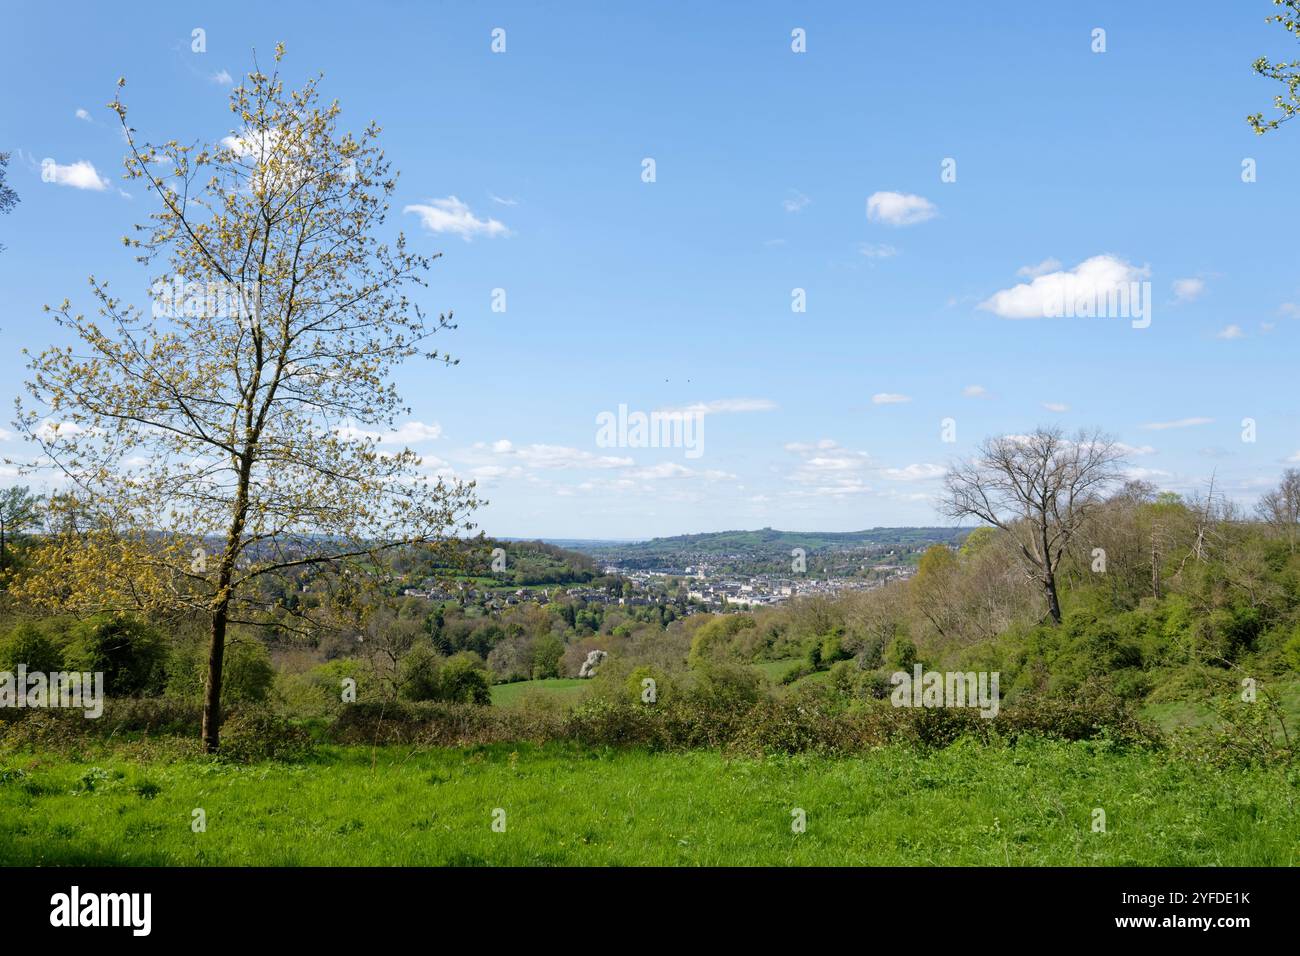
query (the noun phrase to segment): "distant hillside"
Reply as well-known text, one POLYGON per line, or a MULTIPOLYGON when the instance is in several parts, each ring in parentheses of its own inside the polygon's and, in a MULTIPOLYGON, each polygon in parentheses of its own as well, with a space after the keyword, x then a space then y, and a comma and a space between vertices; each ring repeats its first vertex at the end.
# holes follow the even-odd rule
POLYGON ((683 535, 626 543, 594 542, 574 542, 569 546, 590 555, 597 561, 616 564, 627 569, 663 567, 683 567, 701 562, 731 566, 737 569, 758 570, 760 565, 788 566, 791 549, 802 548, 810 559, 847 554, 881 560, 893 552, 896 559, 904 561, 935 543, 955 545, 963 539, 970 529, 946 527, 880 527, 861 531, 845 532, 787 532, 769 528, 683 535))
POLYGON ((451 561, 445 561, 446 554, 418 559, 411 558, 401 564, 398 569, 417 582, 436 578, 465 577, 495 580, 499 585, 522 586, 587 583, 600 576, 596 560, 590 555, 538 540, 498 539, 483 537, 462 543, 459 554, 451 561), (493 550, 497 546, 505 551, 504 570, 494 571, 492 566, 493 550))

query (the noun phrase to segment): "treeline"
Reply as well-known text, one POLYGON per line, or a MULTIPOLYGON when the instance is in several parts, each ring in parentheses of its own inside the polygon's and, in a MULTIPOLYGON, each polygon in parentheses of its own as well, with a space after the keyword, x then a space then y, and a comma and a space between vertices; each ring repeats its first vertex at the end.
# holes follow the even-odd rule
POLYGON ((794 675, 829 669, 864 693, 879 693, 883 673, 920 664, 935 669, 999 671, 1007 698, 1026 693, 1069 695, 1085 684, 1103 686, 1127 700, 1172 700, 1211 685, 1294 675, 1300 668, 1300 473, 1289 471, 1278 488, 1264 497, 1256 514, 1248 516, 1219 496, 1186 499, 1132 481, 1101 502, 1074 536, 1057 572, 1063 620, 1058 627, 1048 613, 1041 580, 1026 571, 1016 531, 979 527, 956 549, 936 545, 925 552, 913 579, 832 599, 812 598, 744 618, 711 622, 698 632, 690 652, 693 660, 755 661, 802 657, 794 675))
POLYGON ((587 555, 540 541, 506 541, 482 537, 467 541, 452 542, 439 549, 413 550, 396 558, 394 568, 412 583, 467 577, 492 578, 498 585, 519 587, 555 584, 574 584, 594 582, 602 576, 597 562, 587 555))

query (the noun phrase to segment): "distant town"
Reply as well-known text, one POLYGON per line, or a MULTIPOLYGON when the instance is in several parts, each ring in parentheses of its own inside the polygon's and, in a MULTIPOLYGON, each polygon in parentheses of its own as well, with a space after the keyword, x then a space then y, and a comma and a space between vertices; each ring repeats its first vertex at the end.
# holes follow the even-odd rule
POLYGON ((546 547, 587 565, 580 581, 568 574, 536 576, 525 582, 507 571, 450 577, 436 572, 401 590, 404 597, 477 606, 490 611, 527 603, 577 602, 589 605, 636 607, 673 606, 679 616, 700 612, 737 611, 778 605, 797 598, 871 590, 913 575, 920 552, 936 542, 956 548, 964 533, 951 527, 916 529, 883 529, 838 535, 782 532, 768 529, 652 539, 644 542, 507 542, 510 549, 546 547))

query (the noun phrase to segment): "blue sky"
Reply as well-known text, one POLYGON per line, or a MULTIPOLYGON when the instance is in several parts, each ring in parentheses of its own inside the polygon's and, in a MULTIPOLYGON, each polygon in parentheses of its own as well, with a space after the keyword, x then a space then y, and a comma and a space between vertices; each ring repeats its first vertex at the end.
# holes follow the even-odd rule
MULTIPOLYGON (((0 139, 21 204, 0 222, 0 399, 17 395, 24 375, 20 352, 59 340, 40 306, 67 298, 89 310, 89 273, 145 306, 150 278, 119 242, 152 209, 149 196, 120 179, 123 142, 107 103, 121 74, 133 125, 150 139, 215 140, 231 132, 227 85, 283 39, 290 83, 318 71, 355 129, 374 117, 401 181, 388 226, 439 259, 421 301, 432 311, 453 310, 460 327, 443 341, 459 367, 410 366, 401 379, 427 467, 478 480, 489 502, 478 521, 490 535, 634 537, 765 526, 809 531, 935 522, 936 474, 984 437, 1050 424, 1103 427, 1131 448, 1133 473, 1183 493, 1209 480, 1246 505, 1300 455, 1295 376, 1300 299, 1296 236, 1300 126, 1255 137, 1243 117, 1268 107, 1276 89, 1249 69, 1256 56, 1295 57, 1266 0, 1181 3, 1176 17, 1158 4, 1005 2, 944 8, 907 4, 798 4, 441 3, 20 6, 11 12, 0 45, 6 76, 0 139), (1151 282, 1152 323, 1135 329, 1127 318, 1014 318, 1012 305, 1091 261, 1091 269, 1151 282), (703 451, 598 446, 596 415, 619 409, 704 408, 703 451), (62 182, 42 182, 43 159, 56 162, 62 182), (207 52, 191 52, 192 29, 205 30, 207 52), (806 53, 791 51, 793 29, 806 30, 806 53), (491 311, 493 289, 506 290, 506 312, 491 311), (793 289, 806 290, 806 312, 792 312, 793 289), (943 160, 956 160, 956 182, 941 181, 943 160), (1256 420, 1256 441, 1242 441, 1242 419, 1256 420), (505 53, 491 51, 493 29, 505 30, 505 53), (956 442, 942 441, 942 419, 956 422, 956 442), (1094 28, 1105 29, 1105 53, 1092 52, 1094 28), (1242 182, 1242 160, 1253 159, 1257 181, 1242 182), (643 182, 643 159, 655 160, 655 182, 643 182)), ((22 454, 20 442, 0 432, 0 454, 22 454)))

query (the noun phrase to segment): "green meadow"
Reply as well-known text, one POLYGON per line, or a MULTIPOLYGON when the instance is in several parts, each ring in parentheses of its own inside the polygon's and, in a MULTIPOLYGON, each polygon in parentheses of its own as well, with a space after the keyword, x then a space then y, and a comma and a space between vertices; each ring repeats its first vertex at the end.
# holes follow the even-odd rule
POLYGON ((664 753, 557 745, 504 745, 451 749, 325 747, 304 762, 237 766, 196 757, 163 755, 134 744, 114 744, 73 759, 38 750, 0 756, 0 863, 11 865, 1156 865, 1276 866, 1300 863, 1300 819, 1296 769, 1214 769, 1148 750, 1116 751, 1104 743, 1039 741, 1005 747, 960 743, 935 752, 891 746, 856 757, 802 756, 731 759, 715 751, 664 753), (203 810, 205 830, 194 832, 195 810, 203 810), (1104 810, 1105 832, 1095 824, 1104 810))

